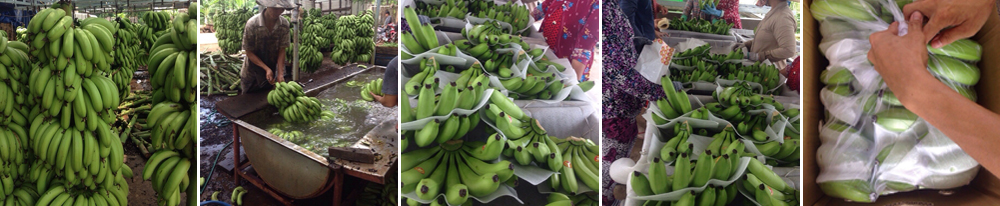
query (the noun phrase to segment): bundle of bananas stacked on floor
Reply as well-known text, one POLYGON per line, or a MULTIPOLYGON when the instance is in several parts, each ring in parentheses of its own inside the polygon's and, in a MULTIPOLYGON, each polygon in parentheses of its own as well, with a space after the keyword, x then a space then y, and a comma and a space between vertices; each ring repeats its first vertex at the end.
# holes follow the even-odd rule
MULTIPOLYGON (((450 114, 447 119, 443 121, 436 119, 427 123, 422 129, 416 131, 414 135, 414 139, 417 146, 422 147, 429 145, 434 142, 442 143, 455 139, 460 139, 479 124, 480 120, 478 113, 473 113, 469 115, 461 115, 451 112, 456 109, 463 109, 470 110, 480 102, 484 92, 485 86, 467 86, 460 90, 457 82, 452 82, 446 84, 442 92, 439 97, 435 96, 435 87, 430 84, 425 84, 419 90, 418 101, 415 112, 403 111, 402 115, 407 116, 402 120, 421 119, 433 116, 445 116, 450 114)), ((495 90, 493 95, 499 94, 495 90)), ((404 103, 406 107, 410 103, 404 103)), ((433 81, 437 81, 435 77, 433 81)))
POLYGON ((799 192, 793 187, 789 185, 777 174, 757 159, 752 158, 747 168, 748 173, 746 174, 745 178, 742 182, 742 186, 749 192, 753 192, 753 194, 746 194, 751 197, 760 205, 772 205, 776 206, 791 205, 798 205, 799 201, 798 198, 799 192))
POLYGON ((597 206, 600 204, 596 195, 588 195, 584 194, 571 196, 561 193, 550 193, 547 199, 548 204, 545 206, 570 206, 574 205, 587 206, 597 206))
POLYGON ((384 95, 382 92, 383 81, 381 77, 377 79, 372 81, 365 84, 362 88, 360 94, 362 98, 366 101, 373 101, 375 100, 371 93, 373 93, 380 96, 384 95))
MULTIPOLYGON (((142 46, 144 50, 150 50, 153 42, 155 42, 157 38, 156 32, 153 28, 148 26, 144 24, 138 24, 134 26, 134 31, 136 35, 139 40, 143 44, 142 46)), ((139 63, 144 65, 149 60, 145 61, 139 63)))
POLYGON ((700 81, 707 82, 714 82, 718 74, 717 65, 704 61, 702 61, 700 57, 696 56, 691 58, 675 60, 675 64, 679 65, 693 67, 687 69, 675 68, 671 69, 671 78, 683 83, 700 81))
MULTIPOLYGON (((449 141, 439 145, 416 150, 402 154, 400 164, 402 171, 400 178, 402 187, 401 192, 405 194, 415 192, 418 197, 423 200, 439 201, 443 200, 450 205, 460 205, 466 203, 470 197, 484 197, 496 191, 503 184, 514 176, 514 169, 510 161, 502 160, 495 163, 486 163, 497 159, 506 143, 501 136, 493 135, 485 142, 465 142, 461 140, 449 141)), ((416 200, 408 200, 408 202, 416 202, 416 200)))
POLYGON ((514 31, 525 31, 520 35, 527 35, 530 31, 524 29, 528 28, 530 21, 531 21, 530 12, 525 4, 516 4, 512 2, 505 4, 493 4, 495 2, 487 1, 488 7, 489 9, 480 10, 472 13, 472 15, 481 18, 493 19, 507 23, 512 26, 514 31))
POLYGON ((134 73, 140 64, 145 64, 146 60, 139 58, 144 49, 140 43, 140 39, 134 31, 136 28, 129 20, 119 18, 116 20, 118 28, 115 34, 115 49, 110 53, 114 59, 112 66, 114 69, 109 76, 120 90, 119 96, 126 96, 129 90, 131 81, 134 73))
POLYGON ((152 180, 153 189, 158 193, 158 205, 176 205, 180 203, 180 193, 184 192, 188 194, 185 201, 189 206, 197 200, 195 193, 197 185, 191 182, 196 174, 196 167, 191 166, 196 154, 197 116, 196 90, 197 78, 197 57, 195 43, 197 39, 197 23, 196 14, 197 9, 194 3, 187 13, 178 13, 169 24, 169 31, 158 38, 151 51, 148 67, 151 74, 152 96, 152 109, 147 117, 147 123, 151 129, 151 140, 155 153, 149 158, 143 171, 143 179, 152 180))
POLYGON ((671 20, 670 28, 669 29, 673 30, 688 31, 720 35, 729 35, 729 31, 734 25, 725 21, 710 21, 702 19, 692 18, 687 20, 683 19, 677 19, 671 20))
POLYGON ((303 45, 308 45, 319 49, 328 48, 332 42, 332 41, 326 37, 333 37, 333 35, 327 35, 327 34, 335 31, 329 30, 318 20, 305 20, 309 23, 302 24, 304 25, 304 31, 301 35, 300 43, 303 45))
POLYGON ((440 46, 436 33, 431 25, 426 23, 422 24, 421 23, 414 8, 407 6, 403 10, 405 20, 409 27, 409 31, 403 31, 401 34, 400 40, 403 44, 405 52, 402 53, 404 60, 414 58, 409 54, 420 54, 440 46))
POLYGON ((243 32, 247 21, 255 15, 253 11, 245 9, 239 9, 234 11, 220 12, 214 14, 212 20, 219 46, 225 54, 234 54, 242 50, 242 44, 243 32))
MULTIPOLYGON (((578 194, 580 189, 579 182, 583 182, 591 191, 595 191, 599 190, 598 168, 600 159, 598 146, 588 139, 574 137, 570 137, 563 139, 559 139, 553 136, 547 138, 550 142, 548 146, 552 147, 552 143, 555 143, 555 149, 549 163, 550 167, 557 163, 561 168, 557 170, 559 173, 553 174, 547 181, 554 190, 560 190, 578 194), (555 157, 555 153, 561 153, 561 157, 555 157)), ((503 153, 513 153, 516 159, 518 151, 506 151, 503 153)))
MULTIPOLYGON (((692 129, 686 125, 675 127, 675 132, 679 135, 670 140, 683 143, 679 150, 672 152, 678 154, 673 160, 674 170, 672 174, 668 176, 666 166, 672 160, 655 157, 651 160, 647 174, 636 171, 632 174, 629 185, 637 196, 647 196, 672 192, 688 188, 696 188, 708 185, 702 192, 689 191, 685 193, 678 200, 668 201, 675 205, 726 205, 735 199, 737 191, 736 184, 724 185, 709 185, 708 181, 713 179, 726 181, 731 179, 738 171, 743 146, 740 141, 733 141, 728 145, 710 149, 719 149, 716 151, 706 150, 697 157, 692 156, 692 144, 685 142, 692 129)), ((657 201, 646 201, 645 205, 654 204, 664 204, 657 201)), ((717 135, 716 139, 733 139, 717 135)), ((663 150, 674 149, 665 146, 663 150)), ((669 154, 668 158, 674 158, 675 156, 669 154)), ((733 135, 730 131, 728 135, 733 135)))
POLYGON ((399 205, 397 199, 397 186, 396 176, 390 175, 386 176, 385 185, 369 183, 364 190, 356 204, 359 206, 395 206, 399 205))
MULTIPOLYGON (((300 37, 301 37, 302 42, 299 46, 299 62, 300 68, 304 71, 314 71, 319 69, 322 64, 323 56, 316 43, 316 42, 327 41, 322 39, 322 37, 319 37, 314 34, 307 33, 303 33, 300 37)), ((286 59, 292 59, 294 54, 292 52, 294 49, 294 47, 290 46, 286 48, 286 59)))
POLYGON ((29 137, 27 132, 30 128, 31 107, 26 105, 33 105, 36 100, 28 94, 28 86, 29 73, 32 67, 27 54, 28 45, 22 42, 8 40, 6 35, 0 35, 0 164, 4 165, 0 173, 0 201, 10 204, 12 202, 34 202, 38 195, 33 189, 28 189, 35 194, 33 196, 22 188, 14 189, 15 185, 28 185, 21 181, 28 173, 27 168, 32 166, 33 155, 29 151, 29 137))
POLYGON ((348 15, 342 16, 336 21, 337 27, 335 30, 338 35, 331 40, 335 45, 330 57, 336 64, 343 65, 350 62, 369 62, 372 60, 374 51, 374 19, 370 10, 358 15, 348 15))
MULTIPOLYGON (((110 79, 104 76, 110 73, 112 59, 109 52, 113 50, 113 35, 117 29, 111 22, 98 18, 87 18, 77 22, 68 14, 73 5, 58 3, 51 8, 43 9, 28 23, 32 59, 38 61, 29 73, 21 73, 23 79, 26 74, 30 85, 25 85, 21 93, 30 94, 32 100, 25 99, 26 107, 21 107, 21 112, 30 123, 20 135, 30 136, 31 141, 22 142, 23 149, 30 148, 35 157, 32 167, 36 168, 26 179, 33 179, 42 195, 37 199, 37 205, 64 204, 68 198, 76 200, 73 204, 84 204, 79 199, 127 204, 128 185, 123 177, 131 174, 131 170, 123 164, 124 152, 118 136, 109 126, 115 119, 113 108, 119 104, 118 89, 110 79)), ((21 45, 8 43, 7 53, 0 58, 1 63, 7 58, 26 57, 19 55, 11 55, 10 51, 21 45)))
POLYGON ((273 90, 267 94, 268 103, 277 107, 280 115, 287 121, 295 123, 301 123, 310 122, 320 118, 323 112, 318 99, 314 97, 309 97, 304 94, 300 85, 296 82, 277 82, 273 90))
POLYGON ((672 81, 669 76, 665 75, 661 77, 661 85, 664 89, 665 97, 657 100, 656 105, 660 112, 663 116, 654 112, 652 118, 656 125, 661 125, 666 124, 668 120, 677 118, 693 110, 688 96, 685 91, 679 91, 675 89, 672 81))
POLYGON ((466 15, 469 11, 468 1, 460 0, 448 0, 438 4, 432 4, 421 1, 416 1, 417 7, 417 13, 420 15, 424 15, 432 18, 439 17, 449 17, 464 20, 466 15))
POLYGON ((157 31, 169 29, 172 26, 171 23, 172 18, 170 12, 161 11, 159 12, 147 12, 142 15, 141 20, 152 29, 157 31))

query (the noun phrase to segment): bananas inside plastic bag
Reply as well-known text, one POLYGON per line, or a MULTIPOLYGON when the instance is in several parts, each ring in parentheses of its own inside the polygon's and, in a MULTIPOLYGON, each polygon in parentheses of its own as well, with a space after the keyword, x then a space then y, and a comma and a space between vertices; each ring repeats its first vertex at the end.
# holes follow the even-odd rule
MULTIPOLYGON (((875 32, 887 29, 890 23, 902 16, 901 8, 912 1, 816 0, 810 6, 813 16, 821 22, 820 30, 823 37, 819 47, 830 63, 829 67, 821 73, 821 80, 825 85, 820 94, 826 116, 820 127, 821 145, 817 152, 817 160, 821 169, 817 182, 825 194, 858 202, 873 202, 881 195, 918 189, 942 189, 958 187, 967 184, 975 177, 979 165, 944 134, 903 106, 893 93, 884 83, 872 64, 866 58, 871 46, 867 37, 875 32)), ((978 96, 972 88, 980 80, 980 72, 976 65, 982 55, 982 48, 976 41, 964 39, 939 49, 928 48, 928 70, 942 82, 974 102, 978 96)))

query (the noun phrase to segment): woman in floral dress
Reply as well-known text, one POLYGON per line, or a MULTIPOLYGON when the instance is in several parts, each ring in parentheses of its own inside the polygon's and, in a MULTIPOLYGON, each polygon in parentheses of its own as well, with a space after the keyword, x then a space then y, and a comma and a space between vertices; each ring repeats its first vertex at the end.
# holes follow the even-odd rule
POLYGON ((614 200, 611 189, 613 181, 608 175, 609 167, 613 161, 627 156, 638 133, 638 129, 635 118, 643 108, 648 101, 658 99, 664 96, 662 87, 647 80, 643 77, 633 68, 636 64, 638 55, 632 42, 633 31, 627 19, 620 9, 616 1, 602 1, 602 32, 604 36, 602 41, 603 67, 603 117, 602 148, 603 152, 602 167, 602 199, 603 205, 610 205, 614 200))
POLYGON ((600 26, 597 22, 599 16, 597 12, 599 7, 598 0, 550 0, 542 2, 537 9, 541 14, 536 13, 535 18, 541 17, 542 24, 540 29, 544 36, 548 45, 557 57, 569 59, 580 81, 586 81, 589 77, 590 67, 594 59, 594 49, 599 39, 599 30, 600 26))

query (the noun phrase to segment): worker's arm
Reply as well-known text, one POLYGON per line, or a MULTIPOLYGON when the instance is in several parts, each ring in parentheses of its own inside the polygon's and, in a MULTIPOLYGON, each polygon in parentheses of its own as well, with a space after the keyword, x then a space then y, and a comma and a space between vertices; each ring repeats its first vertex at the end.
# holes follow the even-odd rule
POLYGON ((775 40, 778 42, 778 47, 773 49, 762 51, 759 55, 764 58, 769 59, 773 62, 778 61, 782 61, 789 58, 794 57, 797 53, 795 35, 795 20, 792 18, 781 18, 782 22, 775 22, 772 32, 775 36, 775 40))
POLYGON ((380 96, 373 93, 369 91, 369 92, 375 100, 375 101, 380 102, 383 106, 388 107, 394 107, 397 105, 398 101, 398 97, 397 95, 393 95, 387 94, 383 96, 380 96))
MULTIPOLYGON (((279 54, 278 56, 277 67, 276 78, 276 82, 285 82, 284 78, 285 66, 286 55, 284 54, 279 54)), ((280 51, 285 51, 287 47, 283 47, 278 50, 280 51)))
POLYGON ((997 136, 1000 132, 1000 115, 979 105, 953 90, 933 76, 927 69, 927 55, 924 32, 921 32, 924 17, 918 12, 914 12, 909 24, 911 32, 901 37, 897 35, 898 23, 894 23, 885 31, 875 33, 869 38, 872 45, 868 57, 889 87, 904 106, 945 134, 969 155, 994 175, 1000 174, 1000 159, 996 158, 996 151, 1000 146, 997 136))
POLYGON ((258 66, 265 70, 266 74, 266 77, 269 82, 273 84, 275 79, 274 78, 272 74, 273 74, 271 68, 270 68, 264 63, 262 61, 259 57, 250 50, 245 50, 248 58, 253 64, 258 66))

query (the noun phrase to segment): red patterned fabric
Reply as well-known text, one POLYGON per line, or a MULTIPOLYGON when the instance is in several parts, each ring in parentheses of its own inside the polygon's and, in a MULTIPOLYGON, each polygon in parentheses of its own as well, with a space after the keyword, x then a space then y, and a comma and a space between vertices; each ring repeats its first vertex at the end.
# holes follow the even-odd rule
POLYGON ((721 0, 717 6, 717 9, 724 11, 723 19, 729 23, 733 23, 734 24, 733 28, 738 29, 742 29, 742 27, 739 12, 739 0, 721 0))
POLYGON ((599 15, 598 11, 599 7, 597 0, 550 0, 542 3, 542 9, 545 15, 542 21, 542 33, 550 47, 557 56, 562 58, 566 58, 573 54, 575 49, 581 49, 589 51, 593 50, 599 38, 599 32, 600 24, 597 23, 599 15))

